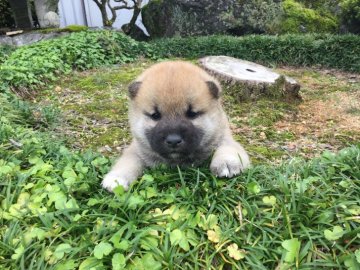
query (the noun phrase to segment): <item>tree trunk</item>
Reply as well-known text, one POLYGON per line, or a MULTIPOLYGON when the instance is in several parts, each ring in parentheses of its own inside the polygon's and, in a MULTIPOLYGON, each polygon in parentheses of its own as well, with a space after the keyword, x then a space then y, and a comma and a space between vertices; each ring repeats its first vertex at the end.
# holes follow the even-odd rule
POLYGON ((101 13, 103 25, 105 27, 112 27, 113 24, 116 18, 116 14, 115 10, 112 9, 109 3, 110 0, 103 0, 100 2, 96 1, 98 0, 93 0, 97 5, 101 13), (109 19, 107 11, 107 5, 110 9, 112 14, 112 18, 110 19, 109 19), (114 14, 115 12, 115 16, 114 18, 114 14))
POLYGON ((30 29, 33 27, 32 22, 32 18, 29 6, 27 0, 12 0, 10 1, 9 1, 14 14, 15 21, 17 29, 18 28, 26 29, 30 29))
POLYGON ((252 62, 247 61, 225 56, 209 56, 199 60, 201 66, 211 74, 221 81, 224 86, 228 94, 233 95, 238 101, 250 100, 254 100, 264 96, 289 100, 301 100, 300 93, 299 95, 300 86, 294 79, 277 73, 270 69, 252 62))
POLYGON ((112 24, 108 17, 106 7, 102 7, 100 11, 101 11, 102 18, 103 24, 103 26, 107 27, 111 27, 112 25, 112 24))
POLYGON ((142 0, 139 0, 134 3, 133 11, 133 15, 129 23, 128 27, 128 31, 129 33, 134 30, 135 24, 138 17, 141 11, 142 0))

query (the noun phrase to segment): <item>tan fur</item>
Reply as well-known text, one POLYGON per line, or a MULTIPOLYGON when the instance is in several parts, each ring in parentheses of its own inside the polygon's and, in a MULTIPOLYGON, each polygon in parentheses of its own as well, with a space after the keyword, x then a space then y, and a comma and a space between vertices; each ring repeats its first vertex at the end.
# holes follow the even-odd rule
POLYGON ((159 163, 166 162, 161 156, 152 150, 146 137, 144 130, 154 127, 157 123, 144 114, 153 112, 156 105, 161 113, 168 116, 185 113, 190 103, 196 111, 203 111, 204 115, 192 120, 192 124, 203 131, 204 135, 200 145, 204 149, 208 149, 208 153, 215 151, 211 165, 212 172, 221 177, 231 177, 238 174, 250 164, 248 156, 244 149, 232 138, 228 123, 227 118, 222 108, 220 99, 214 98, 210 92, 206 81, 212 81, 221 89, 219 84, 215 79, 200 68, 190 63, 179 61, 157 63, 145 71, 136 79, 141 85, 135 97, 130 101, 129 117, 133 141, 130 147, 124 153, 104 179, 102 183, 103 187, 111 191, 116 185, 121 185, 126 188, 141 175, 144 168, 153 166, 159 163))

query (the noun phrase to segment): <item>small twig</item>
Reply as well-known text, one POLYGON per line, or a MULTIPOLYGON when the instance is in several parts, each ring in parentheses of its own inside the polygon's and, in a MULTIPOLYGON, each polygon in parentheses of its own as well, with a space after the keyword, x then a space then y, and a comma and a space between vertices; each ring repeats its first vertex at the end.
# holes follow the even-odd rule
POLYGON ((240 224, 241 228, 243 224, 243 222, 242 209, 241 204, 239 201, 237 208, 238 212, 238 216, 240 224))
POLYGON ((24 145, 23 144, 12 139, 9 139, 10 143, 15 146, 15 147, 20 148, 24 145))

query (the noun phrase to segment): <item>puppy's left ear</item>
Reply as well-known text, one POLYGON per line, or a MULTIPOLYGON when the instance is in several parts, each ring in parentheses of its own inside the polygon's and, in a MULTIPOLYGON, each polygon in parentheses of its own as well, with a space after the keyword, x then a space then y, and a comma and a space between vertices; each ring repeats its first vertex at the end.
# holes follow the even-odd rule
POLYGON ((128 87, 128 90, 130 98, 133 99, 135 98, 139 90, 142 83, 138 81, 136 81, 132 82, 128 87))
POLYGON ((216 99, 220 98, 221 88, 218 82, 212 81, 206 81, 206 83, 212 96, 216 99))

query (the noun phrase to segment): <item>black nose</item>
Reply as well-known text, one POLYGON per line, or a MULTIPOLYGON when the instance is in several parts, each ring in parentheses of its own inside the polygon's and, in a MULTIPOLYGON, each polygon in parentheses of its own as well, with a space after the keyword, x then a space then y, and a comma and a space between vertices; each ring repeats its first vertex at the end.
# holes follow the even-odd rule
POLYGON ((165 139, 166 144, 171 147, 175 148, 176 147, 183 142, 183 140, 181 136, 177 134, 169 134, 165 139))

